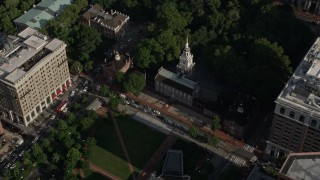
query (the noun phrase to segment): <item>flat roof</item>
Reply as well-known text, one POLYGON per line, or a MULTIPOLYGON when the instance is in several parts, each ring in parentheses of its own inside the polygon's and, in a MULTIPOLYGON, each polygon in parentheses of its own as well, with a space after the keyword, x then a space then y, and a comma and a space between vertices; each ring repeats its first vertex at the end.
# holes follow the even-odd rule
POLYGON ((14 20, 14 23, 17 23, 24 24, 29 27, 36 28, 40 28, 44 26, 47 21, 56 17, 56 14, 61 13, 67 6, 71 4, 72 0, 43 0, 34 7, 19 17, 14 20))
POLYGON ((183 155, 182 151, 174 150, 168 150, 166 158, 164 163, 163 170, 163 175, 170 175, 172 174, 173 176, 180 175, 182 176, 183 174, 183 155))
MULTIPOLYGON (((281 92, 277 98, 275 102, 279 104, 284 105, 288 107, 304 114, 308 114, 312 117, 318 117, 317 120, 320 121, 320 38, 318 37, 312 45, 306 54, 281 92)), ((307 123, 307 121, 304 122, 307 123)))
POLYGON ((320 180, 320 152, 314 152, 312 153, 293 153, 288 156, 280 171, 280 174, 284 175, 293 179, 315 180, 320 180))
MULTIPOLYGON (((65 45, 63 41, 57 39, 49 40, 45 35, 41 34, 34 29, 28 27, 17 35, 21 37, 14 41, 8 40, 4 42, 3 49, 0 49, 0 57, 0 78, 8 82, 14 83, 27 73, 31 68, 48 55, 62 45, 65 45)), ((10 36, 11 40, 13 38, 10 36)), ((6 37, 9 38, 9 36, 6 37)))
POLYGON ((64 42, 56 38, 52 39, 45 47, 46 48, 52 51, 53 51, 59 47, 64 44, 64 42))
POLYGON ((188 94, 192 94, 194 90, 198 83, 189 79, 186 78, 178 74, 177 74, 165 69, 166 68, 161 67, 157 74, 155 78, 158 81, 160 81, 172 87, 174 87, 188 94))
POLYGON ((119 27, 124 23, 129 20, 129 16, 123 14, 117 11, 105 12, 102 7, 98 4, 95 4, 82 15, 85 19, 89 21, 93 21, 99 24, 101 25, 99 26, 104 26, 107 28, 111 29, 115 29, 119 27))

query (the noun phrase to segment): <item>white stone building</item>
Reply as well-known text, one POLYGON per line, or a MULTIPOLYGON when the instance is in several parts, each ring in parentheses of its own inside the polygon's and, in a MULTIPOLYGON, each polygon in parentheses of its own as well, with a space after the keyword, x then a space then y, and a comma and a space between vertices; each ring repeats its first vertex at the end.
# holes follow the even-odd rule
POLYGON ((2 110, 5 117, 15 122, 23 124, 26 126, 32 122, 44 109, 50 105, 57 96, 67 89, 71 84, 66 52, 66 44, 62 41, 55 38, 51 39, 40 33, 36 30, 28 27, 17 35, 18 37, 10 35, 0 38, 0 109, 2 110))

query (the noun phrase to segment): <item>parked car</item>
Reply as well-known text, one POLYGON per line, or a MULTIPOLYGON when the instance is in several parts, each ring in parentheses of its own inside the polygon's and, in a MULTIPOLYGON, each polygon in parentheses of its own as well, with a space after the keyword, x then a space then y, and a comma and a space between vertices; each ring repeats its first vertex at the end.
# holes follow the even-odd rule
POLYGON ((49 118, 52 120, 54 120, 56 116, 54 115, 53 115, 49 118))
POLYGON ((75 95, 75 91, 73 91, 75 90, 71 91, 70 95, 71 97, 75 95))

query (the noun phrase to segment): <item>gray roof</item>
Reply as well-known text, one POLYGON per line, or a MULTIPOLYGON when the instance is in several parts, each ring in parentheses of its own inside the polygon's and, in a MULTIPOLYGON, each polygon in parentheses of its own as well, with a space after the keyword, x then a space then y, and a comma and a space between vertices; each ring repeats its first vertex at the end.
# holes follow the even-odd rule
POLYGON ((280 174, 282 174, 293 179, 315 180, 320 180, 320 152, 316 152, 314 153, 293 153, 288 156, 280 171, 280 174))
MULTIPOLYGON (((320 123, 320 60, 320 38, 318 37, 308 51, 305 56, 300 63, 276 100, 276 103, 286 107, 288 109, 292 109, 300 114, 307 115, 315 119, 320 123)), ((305 120, 304 124, 309 125, 309 120, 305 120)))
POLYGON ((163 175, 182 176, 183 174, 183 155, 182 151, 174 150, 168 150, 166 158, 164 163, 163 170, 163 175))
POLYGON ((44 26, 47 21, 55 18, 57 14, 61 13, 67 6, 71 4, 72 0, 44 0, 39 3, 34 7, 19 17, 14 20, 14 23, 19 24, 23 24, 26 26, 34 28, 40 28, 44 26))
POLYGON ((184 77, 179 74, 177 74, 165 69, 166 68, 161 67, 159 70, 159 71, 155 78, 156 81, 159 81, 163 83, 169 85, 167 86, 173 87, 188 94, 192 94, 196 87, 198 83, 184 77))
POLYGON ((15 84, 21 78, 27 74, 31 68, 35 67, 38 62, 44 59, 48 55, 59 47, 65 45, 63 41, 56 39, 50 40, 44 35, 39 33, 35 30, 29 27, 18 34, 18 37, 7 36, 8 41, 0 42, 0 79, 10 83, 15 84))
POLYGON ((88 110, 94 110, 94 111, 100 108, 102 104, 102 102, 97 98, 95 99, 94 100, 91 104, 90 102, 90 105, 85 109, 88 110))

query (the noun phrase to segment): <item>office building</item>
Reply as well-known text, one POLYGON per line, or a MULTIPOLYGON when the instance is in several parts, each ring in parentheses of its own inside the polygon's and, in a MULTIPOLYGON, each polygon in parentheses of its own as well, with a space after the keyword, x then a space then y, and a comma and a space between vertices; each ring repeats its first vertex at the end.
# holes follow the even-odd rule
POLYGON ((124 14, 120 12, 111 10, 110 12, 104 10, 100 5, 96 4, 92 6, 82 15, 82 17, 84 21, 88 26, 92 26, 96 28, 99 31, 106 37, 108 38, 117 39, 125 35, 127 29, 129 24, 129 16, 124 14))
POLYGON ((63 12, 66 7, 71 4, 73 0, 42 0, 42 1, 29 10, 27 11, 22 15, 14 20, 14 23, 19 30, 23 30, 27 27, 38 29, 42 28, 47 22, 48 21, 57 17, 62 12, 63 12))
POLYGON ((54 99, 71 85, 66 52, 66 44, 62 41, 55 38, 51 39, 40 33, 36 30, 31 28, 27 28, 19 33, 18 37, 10 35, 0 38, 0 109, 3 111, 4 117, 18 123, 24 124, 26 126, 32 122, 42 111, 52 103, 54 99))
POLYGON ((270 134, 265 152, 275 157, 285 155, 291 152, 313 152, 320 151, 320 38, 317 38, 285 86, 280 94, 275 101, 274 115, 270 134))

